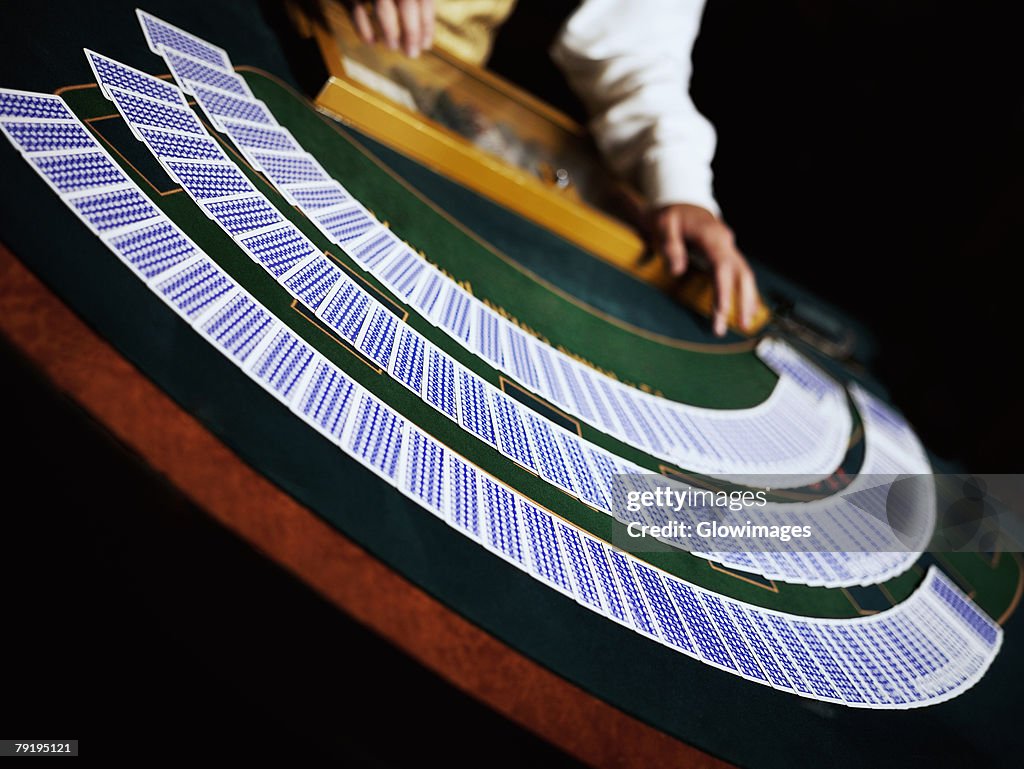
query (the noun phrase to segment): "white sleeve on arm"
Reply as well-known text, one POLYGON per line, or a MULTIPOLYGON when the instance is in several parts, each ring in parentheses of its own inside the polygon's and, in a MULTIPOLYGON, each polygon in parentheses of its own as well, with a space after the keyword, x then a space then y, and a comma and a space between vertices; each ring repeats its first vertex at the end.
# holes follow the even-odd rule
POLYGON ((654 206, 689 202, 719 213, 713 194, 711 165, 716 138, 713 126, 698 112, 689 95, 692 50, 700 25, 705 0, 586 0, 565 24, 551 52, 591 115, 590 130, 611 169, 639 185, 654 206))

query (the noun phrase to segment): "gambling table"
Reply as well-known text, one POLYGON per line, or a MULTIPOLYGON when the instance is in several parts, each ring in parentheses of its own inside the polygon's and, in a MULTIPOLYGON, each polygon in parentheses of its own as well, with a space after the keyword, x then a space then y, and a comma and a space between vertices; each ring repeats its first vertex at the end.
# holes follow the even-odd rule
MULTIPOLYGON (((758 606, 815 617, 859 617, 889 608, 910 596, 934 562, 1006 629, 1004 646, 988 674, 966 694, 934 707, 911 711, 859 711, 808 701, 753 684, 681 656, 591 612, 522 573, 444 524, 315 434, 214 350, 132 276, 5 144, 0 267, 0 326, 8 340, 64 391, 214 518, 337 606, 461 689, 588 764, 599 765, 693 765, 716 766, 1011 765, 1019 739, 1014 732, 1014 684, 1022 672, 1017 606, 1024 578, 1015 554, 952 553, 925 557, 909 571, 878 586, 830 589, 769 581, 676 550, 643 554, 651 564, 710 590, 758 606)), ((393 231, 488 304, 616 378, 688 404, 720 409, 750 408, 768 398, 776 377, 754 356, 754 340, 733 335, 721 342, 710 337, 705 320, 650 287, 510 211, 320 113, 297 88, 281 43, 256 8, 233 3, 153 2, 146 9, 227 48, 249 87, 317 160, 393 231)), ((191 200, 142 146, 98 87, 81 51, 84 46, 153 74, 165 74, 164 64, 147 49, 131 4, 116 2, 98 8, 55 4, 51 15, 34 8, 9 24, 2 87, 58 93, 164 212, 224 269, 305 341, 349 376, 489 473, 607 542, 621 540, 621 524, 559 491, 454 426, 322 325, 247 257, 191 200)), ((553 420, 568 424, 582 436, 654 471, 649 456, 540 402, 402 306, 235 153, 248 178, 302 231, 372 294, 393 305, 406 322, 466 367, 553 420)), ((857 472, 863 457, 862 434, 856 430, 834 482, 857 472)), ((759 266, 762 287, 803 297, 799 288, 759 266)), ((853 373, 821 358, 835 374, 882 393, 866 372, 853 373)))

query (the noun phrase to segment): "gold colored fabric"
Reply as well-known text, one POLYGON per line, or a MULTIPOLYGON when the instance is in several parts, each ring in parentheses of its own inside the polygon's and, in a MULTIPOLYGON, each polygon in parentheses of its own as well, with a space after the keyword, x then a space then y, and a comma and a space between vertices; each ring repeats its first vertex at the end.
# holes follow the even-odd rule
POLYGON ((496 30, 510 15, 515 5, 515 0, 436 0, 436 15, 435 44, 463 60, 478 66, 483 66, 490 54, 496 30))

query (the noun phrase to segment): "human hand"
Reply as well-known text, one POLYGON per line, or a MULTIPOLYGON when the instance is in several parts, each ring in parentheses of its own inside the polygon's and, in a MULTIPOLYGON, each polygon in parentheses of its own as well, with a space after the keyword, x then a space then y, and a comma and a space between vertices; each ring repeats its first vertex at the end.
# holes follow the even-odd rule
POLYGON ((352 10, 353 20, 358 33, 365 42, 373 43, 377 36, 373 23, 374 19, 378 22, 384 43, 392 50, 398 50, 400 45, 405 54, 413 58, 418 57, 421 51, 431 49, 433 41, 435 20, 434 0, 375 0, 371 2, 356 2, 352 10))
POLYGON ((712 322, 714 333, 718 336, 725 336, 728 319, 735 303, 738 307, 741 327, 747 328, 753 320, 759 305, 759 296, 753 272, 743 256, 736 247, 733 234, 723 221, 706 209, 692 204, 672 204, 656 210, 653 215, 652 232, 656 246, 666 259, 671 274, 678 277, 686 272, 690 260, 686 243, 698 246, 706 255, 715 283, 715 304, 712 322))

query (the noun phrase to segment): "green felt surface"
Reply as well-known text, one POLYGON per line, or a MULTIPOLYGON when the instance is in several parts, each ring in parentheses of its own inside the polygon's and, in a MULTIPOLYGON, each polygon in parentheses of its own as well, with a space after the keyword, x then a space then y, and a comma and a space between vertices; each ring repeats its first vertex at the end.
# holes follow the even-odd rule
MULTIPOLYGON (((649 358, 675 353, 687 356, 689 380, 700 383, 703 369, 714 371, 723 362, 754 379, 767 370, 750 352, 723 356, 673 348, 632 332, 562 296, 486 248, 396 178, 385 172, 347 133, 309 109, 308 104, 260 73, 247 73, 251 87, 337 180, 432 259, 439 253, 437 263, 458 279, 480 284, 466 274, 483 275, 498 307, 503 285, 508 283, 508 296, 519 299, 510 311, 532 328, 544 328, 535 318, 562 317, 562 324, 590 331, 574 339, 573 351, 604 348, 596 342, 612 335, 631 338, 635 344, 658 345, 649 358)), ((512 462, 420 400, 325 327, 256 264, 168 178, 144 146, 135 139, 97 88, 67 90, 64 98, 82 119, 89 121, 163 210, 182 226, 203 249, 272 312, 360 384, 376 393, 410 420, 483 469, 527 494, 530 498, 607 541, 628 543, 620 522, 585 505, 512 462)), ((811 615, 844 616, 855 614, 857 608, 842 592, 767 582, 756 577, 735 577, 691 555, 667 547, 637 554, 667 571, 749 602, 811 615)), ((319 231, 232 151, 233 157, 270 200, 317 244, 381 299, 391 303, 407 322, 433 343, 496 385, 500 385, 499 373, 413 312, 409 313, 375 278, 361 270, 341 249, 327 241, 319 231)), ((585 425, 579 426, 584 436, 622 455, 656 468, 653 459, 585 425)), ((638 358, 625 353, 616 360, 606 354, 601 363, 616 372, 637 364, 638 358)), ((757 392, 747 376, 735 373, 750 395, 757 392)))
MULTIPOLYGON (((469 619, 591 692, 684 740, 743 765, 788 766, 787 756, 817 757, 834 765, 909 764, 928 756, 990 764, 1006 762, 1017 742, 1005 722, 1022 659, 1012 630, 991 674, 963 699, 915 713, 865 713, 811 703, 745 682, 682 657, 592 614, 490 555, 351 462, 235 369, 160 302, 74 218, 6 145, 0 233, 8 246, 104 337, 254 467, 392 567, 469 619), (979 723, 978 707, 994 714, 979 723), (902 744, 907 734, 924 742, 902 744)), ((774 377, 749 354, 710 355, 679 348, 632 328, 670 334, 671 311, 655 292, 603 265, 591 264, 583 253, 381 147, 376 154, 407 175, 434 205, 566 291, 579 284, 579 295, 602 312, 589 311, 493 253, 380 167, 352 138, 275 80, 248 71, 251 87, 323 165, 399 233, 462 281, 549 338, 629 381, 646 383, 680 400, 718 407, 739 407, 759 402, 768 394, 774 377), (613 312, 629 325, 608 320, 613 312)), ((153 199, 248 290, 363 385, 473 461, 563 516, 607 537, 611 521, 526 473, 456 427, 312 325, 292 307, 290 298, 181 192, 170 192, 174 186, 116 118, 93 122, 94 128, 119 151, 153 199)), ((158 74, 163 64, 145 50, 129 4, 118 3, 105 10, 113 26, 66 8, 66 23, 29 29, 36 69, 4 71, 3 86, 45 90, 90 80, 80 49, 83 44, 158 74)), ((854 616, 858 607, 881 608, 909 594, 921 577, 918 570, 864 592, 777 585, 724 573, 684 553, 649 556, 664 568, 727 595, 772 608, 821 616, 854 616)), ((283 75, 286 68, 260 20, 226 5, 219 14, 200 2, 165 9, 167 17, 226 46, 237 63, 254 63, 283 75)), ((1020 575, 1017 560, 1006 555, 993 565, 976 554, 944 556, 943 569, 976 592, 980 605, 996 616, 1010 603, 1020 575)), ((496 373, 412 314, 408 322, 465 364, 497 383, 496 373)), ((83 118, 110 115, 113 107, 94 88, 68 91, 65 98, 83 118)), ((346 263, 346 258, 257 176, 251 178, 318 244, 346 263)), ((606 436, 584 429, 585 436, 639 462, 651 461, 606 436)))
MULTIPOLYGON (((775 378, 752 352, 722 353, 688 349, 600 311, 568 295, 510 257, 544 248, 551 261, 592 257, 506 212, 518 225, 507 228, 519 234, 517 242, 506 235, 504 240, 515 249, 508 255, 494 250, 439 205, 450 196, 423 196, 386 168, 348 131, 312 111, 307 102, 278 81, 259 72, 246 73, 254 93, 268 103, 278 117, 352 193, 430 259, 495 306, 500 307, 542 336, 627 381, 642 381, 678 400, 723 408, 751 405, 769 394, 775 378), (722 378, 729 386, 709 386, 722 378), (678 369, 686 375, 665 375, 678 369)), ((375 392, 415 423, 494 476, 499 477, 558 514, 606 540, 628 545, 619 522, 590 508, 508 460, 408 392, 319 323, 258 266, 167 177, 145 147, 136 141, 97 88, 67 90, 64 97, 80 117, 90 122, 166 212, 188 231, 195 241, 278 317, 359 383, 375 392)), ((711 566, 705 561, 665 546, 636 553, 642 558, 674 574, 751 603, 813 616, 854 616, 867 605, 852 592, 777 583, 711 566)), ((429 340, 499 387, 499 373, 403 305, 294 209, 226 143, 241 167, 286 216, 429 340)), ((1014 560, 1006 559, 996 579, 983 558, 950 555, 966 589, 976 589, 979 602, 996 617, 1004 611, 1015 593, 1014 560)), ((582 423, 579 432, 596 443, 654 469, 658 461, 582 423)), ((914 588, 921 569, 895 579, 878 590, 891 601, 901 600, 914 588)), ((636 306, 646 306, 658 293, 618 272, 605 273, 604 279, 628 284, 636 306)), ((493 217, 474 216, 473 224, 494 221, 493 217)))
MULTIPOLYGON (((389 172, 347 131, 309 109, 307 102, 260 72, 248 72, 250 86, 337 180, 432 261, 547 339, 567 326, 573 335, 563 337, 563 346, 627 380, 646 381, 688 403, 690 385, 712 400, 703 405, 723 407, 736 406, 736 394, 765 397, 774 378, 751 352, 723 354, 686 349, 630 326, 569 297, 504 254, 487 247, 439 206, 437 198, 425 198, 389 172), (661 359, 685 366, 686 376, 651 379, 674 367, 661 359), (706 380, 723 376, 734 384, 731 388, 708 389, 706 380), (605 342, 621 338, 620 348, 605 342), (631 349, 647 350, 640 356, 631 349)), ((194 202, 174 186, 140 143, 135 141, 97 89, 77 89, 66 92, 65 99, 114 146, 146 188, 165 192, 155 199, 225 269, 289 326, 359 383, 375 392, 408 418, 488 472, 519 489, 544 506, 606 540, 628 545, 619 522, 590 508, 508 460, 407 391, 328 330, 243 253, 217 225, 200 214, 194 202)), ((866 605, 848 592, 775 583, 754 576, 732 573, 684 553, 666 547, 648 549, 636 555, 674 574, 751 603, 814 616, 854 616, 866 605)), ((428 339, 494 384, 502 384, 498 372, 404 306, 389 291, 333 244, 232 151, 252 180, 297 226, 428 339)), ((998 617, 1012 598, 1016 580, 986 580, 985 567, 965 558, 965 574, 977 573, 989 589, 979 592, 979 601, 998 617)), ((580 432, 590 440, 654 469, 657 461, 581 423, 580 432)), ((893 601, 903 599, 915 584, 905 576, 884 587, 893 601)), ((520 238, 528 247, 533 240, 520 219, 520 238)), ((655 296, 656 292, 634 281, 633 291, 655 296)), ((584 257, 568 243, 548 244, 584 257)), ((623 275, 606 275, 626 282, 623 275)))
MULTIPOLYGON (((328 171, 403 238, 479 296, 506 311, 542 337, 626 381, 641 382, 675 400, 716 408, 737 408, 754 404, 768 396, 776 378, 751 351, 728 353, 683 347, 693 336, 670 328, 671 321, 690 314, 684 308, 662 309, 667 301, 658 291, 603 264, 571 244, 527 222, 471 193, 460 200, 454 193, 461 188, 424 169, 417 175, 422 193, 366 149, 366 138, 311 113, 305 101, 260 72, 246 75, 252 89, 328 171), (617 305, 602 311, 570 292, 573 276, 596 274, 622 298, 617 305), (621 321, 648 307, 660 307, 663 328, 651 332, 650 325, 621 321), (562 288, 547 275, 552 265, 561 276, 562 288), (499 251, 490 243, 499 238, 508 250, 499 251), (564 263, 576 268, 566 275, 564 263)), ((703 560, 667 548, 637 555, 672 573, 749 602, 816 616, 856 616, 858 603, 847 592, 780 584, 767 591, 765 579, 713 569, 703 560)), ((445 440, 490 472, 514 484, 567 519, 619 544, 626 542, 620 524, 557 491, 475 439, 462 433, 415 399, 407 415, 421 424, 437 423, 445 440)), ((949 555, 967 590, 976 589, 979 602, 994 616, 1000 616, 1013 598, 1017 584, 1016 561, 1008 558, 994 576, 987 560, 971 553, 949 555)), ((407 322, 468 367, 499 385, 498 372, 411 312, 407 322)), ((657 461, 582 423, 580 434, 598 444, 655 470, 657 461)), ((923 571, 918 569, 893 580, 883 588, 896 602, 908 596, 923 571)), ((387 290, 364 272, 360 274, 387 296, 387 290)))

